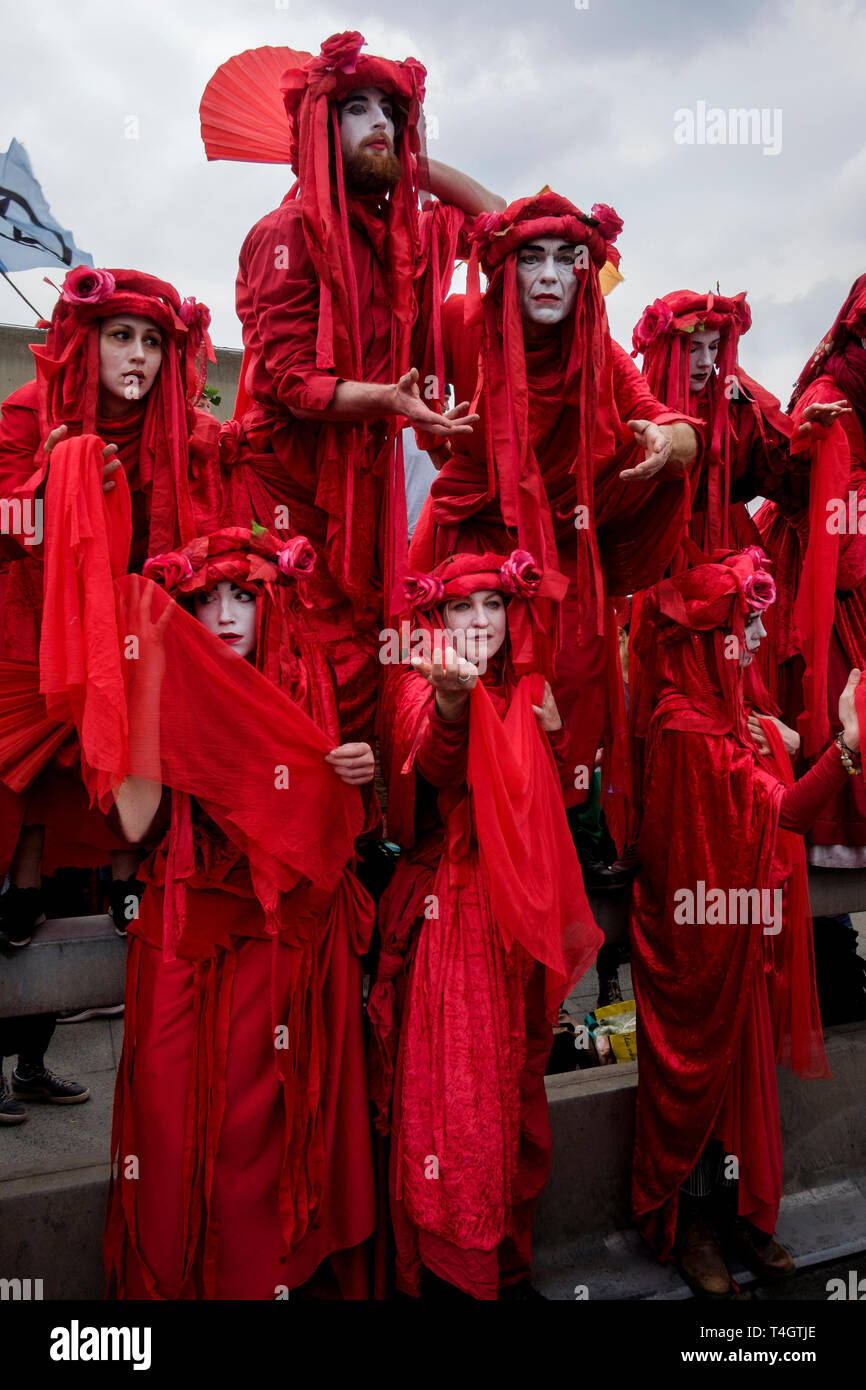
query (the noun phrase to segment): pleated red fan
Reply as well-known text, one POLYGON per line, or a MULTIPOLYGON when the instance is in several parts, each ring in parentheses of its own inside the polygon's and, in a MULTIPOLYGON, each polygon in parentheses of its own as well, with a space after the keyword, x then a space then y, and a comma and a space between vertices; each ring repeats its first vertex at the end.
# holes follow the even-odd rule
POLYGON ((233 56, 220 66, 207 85, 200 104, 201 132, 208 160, 220 159, 252 162, 289 163, 289 127, 280 87, 280 79, 287 68, 298 66, 310 59, 311 54, 286 47, 262 46, 233 56))
POLYGON ((39 688, 39 667, 36 663, 5 661, 0 661, 0 779, 14 792, 19 793, 29 786, 73 729, 73 725, 48 716, 39 688))

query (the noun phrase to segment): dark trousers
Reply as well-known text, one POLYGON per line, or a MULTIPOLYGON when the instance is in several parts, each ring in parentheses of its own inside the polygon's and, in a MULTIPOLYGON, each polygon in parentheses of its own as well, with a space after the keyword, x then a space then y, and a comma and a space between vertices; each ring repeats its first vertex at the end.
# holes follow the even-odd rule
POLYGON ((17 1055, 20 1061, 37 1068, 42 1067, 44 1055, 56 1027, 56 1015, 52 1013, 0 1019, 0 1063, 3 1058, 17 1055))

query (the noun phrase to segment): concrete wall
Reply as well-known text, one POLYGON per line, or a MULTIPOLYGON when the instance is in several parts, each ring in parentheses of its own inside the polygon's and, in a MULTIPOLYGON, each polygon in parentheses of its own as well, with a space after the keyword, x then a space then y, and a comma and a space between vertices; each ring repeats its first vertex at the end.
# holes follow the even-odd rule
MULTIPOLYGON (((44 343, 45 333, 36 329, 0 324, 0 402, 35 375, 32 355, 29 350, 29 343, 44 343)), ((241 350, 216 347, 217 362, 208 366, 208 385, 215 387, 221 394, 221 404, 213 410, 220 420, 229 419, 233 410, 242 356, 241 350)))

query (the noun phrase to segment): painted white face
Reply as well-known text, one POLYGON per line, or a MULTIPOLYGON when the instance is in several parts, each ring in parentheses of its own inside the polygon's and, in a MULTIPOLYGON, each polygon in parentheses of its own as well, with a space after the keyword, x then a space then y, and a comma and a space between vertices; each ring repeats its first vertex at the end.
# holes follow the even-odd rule
POLYGON ((373 157, 384 157, 394 154, 395 127, 393 98, 380 88, 369 87, 353 92, 340 106, 340 141, 344 161, 360 153, 373 157))
POLYGON ((516 273, 521 313, 524 319, 540 325, 554 325, 566 318, 573 310, 577 292, 577 274, 586 273, 579 255, 580 248, 564 239, 553 237, 545 237, 521 246, 518 251, 516 273))
POLYGON ((242 658, 248 658, 255 654, 257 596, 224 580, 209 590, 196 593, 194 600, 194 613, 197 619, 232 651, 242 658))
POLYGON ((479 590, 465 597, 448 601, 442 608, 442 617, 446 629, 454 634, 459 634, 454 644, 458 654, 485 671, 488 663, 503 645, 506 635, 506 604, 503 594, 497 590, 479 590))
POLYGON ((695 330, 691 335, 689 370, 689 384, 691 394, 698 394, 703 391, 712 376, 720 344, 720 332, 716 330, 695 330))
POLYGON ((764 639, 768 636, 762 621, 762 614, 758 612, 748 617, 745 625, 744 646, 740 653, 739 663, 742 668, 751 664, 764 639))
POLYGON ((143 398, 153 386, 161 366, 163 347, 163 332, 152 320, 132 315, 120 315, 100 321, 99 349, 100 409, 105 416, 116 417, 129 412, 132 402, 143 398))

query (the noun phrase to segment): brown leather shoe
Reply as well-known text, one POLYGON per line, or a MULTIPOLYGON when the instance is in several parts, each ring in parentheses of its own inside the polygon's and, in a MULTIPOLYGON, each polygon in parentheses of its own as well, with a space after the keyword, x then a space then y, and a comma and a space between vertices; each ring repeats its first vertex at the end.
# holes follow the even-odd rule
POLYGON ((736 1253, 753 1273, 760 1277, 768 1279, 783 1279, 795 1273, 795 1263, 791 1254, 772 1237, 766 1242, 761 1241, 758 1234, 747 1220, 738 1218, 736 1223, 734 1237, 734 1246, 736 1253))
POLYGON ((679 1236, 675 1250, 675 1255, 680 1272, 695 1292, 708 1297, 729 1298, 734 1294, 731 1278, 715 1233, 703 1219, 697 1217, 686 1225, 679 1236))

